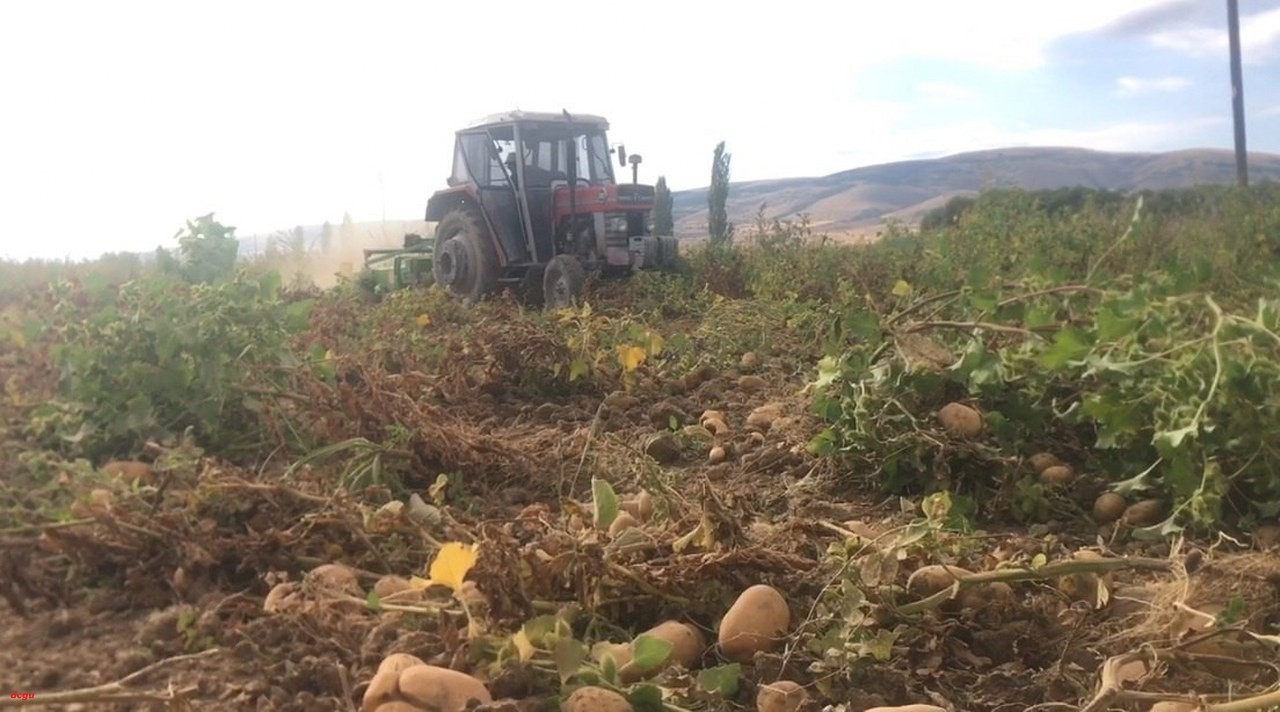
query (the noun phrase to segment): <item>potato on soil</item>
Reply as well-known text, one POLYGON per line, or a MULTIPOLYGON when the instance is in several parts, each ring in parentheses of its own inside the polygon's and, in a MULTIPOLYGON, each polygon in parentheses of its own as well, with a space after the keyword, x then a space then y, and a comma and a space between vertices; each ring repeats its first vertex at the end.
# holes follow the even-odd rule
POLYGON ((642 490, 634 496, 622 499, 618 502, 621 510, 627 512, 638 522, 648 521, 652 514, 653 506, 653 500, 651 495, 647 490, 642 490))
POLYGON ((1075 473, 1069 466, 1061 465, 1056 465, 1047 468, 1040 472, 1039 476, 1039 480, 1043 485, 1053 487, 1063 487, 1071 485, 1075 480, 1075 473))
POLYGON ((749 370, 754 369, 759 366, 760 360, 758 356, 755 352, 746 352, 740 357, 739 367, 744 370, 749 370))
POLYGON ((727 422, 724 412, 720 410, 708 409, 702 413, 699 419, 699 425, 703 424, 708 420, 718 420, 727 422))
MULTIPOLYGON (((1110 574, 1105 574, 1101 577, 1091 572, 1080 572, 1058 578, 1055 584, 1058 590, 1073 600, 1087 603, 1091 606, 1096 605, 1100 583, 1110 589, 1110 574)), ((1105 558, 1100 553, 1090 550, 1080 550, 1073 553, 1071 558, 1080 561, 1101 560, 1105 558)))
POLYGON ((782 415, 784 408, 783 404, 779 403, 771 403, 757 407, 747 416, 746 423, 749 428, 765 431, 769 430, 772 426, 782 415))
POLYGON ((1151 526, 1158 523, 1164 517, 1164 503, 1158 499, 1146 499, 1128 506, 1123 515, 1123 523, 1131 527, 1142 527, 1151 526))
POLYGON ((483 683, 470 675, 447 668, 428 665, 415 665, 402 671, 399 678, 399 692, 406 701, 427 709, 437 709, 441 712, 464 712, 470 699, 476 699, 483 703, 493 702, 491 695, 483 683))
POLYGON ((672 620, 667 620, 641 634, 669 642, 673 646, 665 662, 657 668, 650 670, 641 670, 632 664, 630 658, 633 649, 629 645, 627 652, 628 660, 625 665, 615 654, 615 658, 619 663, 619 673, 623 682, 632 682, 655 674, 669 665, 678 665, 686 669, 694 669, 700 660, 706 645, 706 641, 700 629, 688 624, 672 620))
POLYGON ((426 664, 422 659, 414 655, 405 653, 393 653, 384 658, 377 668, 377 673, 381 673, 385 671, 394 671, 397 676, 404 670, 415 665, 422 665, 426 664))
POLYGON ((1033 455, 1027 460, 1035 472, 1039 474, 1043 472, 1050 467, 1061 466, 1065 464, 1062 460, 1052 453, 1045 452, 1041 452, 1033 455))
POLYGON ((963 437, 975 437, 983 431, 983 423, 981 415, 974 409, 960 403, 953 402, 942 407, 938 413, 938 420, 945 430, 952 435, 963 437))
POLYGON ((738 387, 743 391, 749 393, 756 392, 767 388, 768 384, 764 378, 754 375, 744 375, 739 378, 738 383, 738 387))
POLYGON ((781 642, 790 624, 790 612, 787 602, 780 592, 771 586, 760 584, 746 589, 725 614, 720 624, 718 635, 718 641, 721 651, 726 657, 739 662, 750 662, 756 652, 770 650, 781 642))
POLYGON ((263 608, 265 612, 270 614, 279 613, 299 607, 302 602, 300 597, 298 584, 291 582, 282 582, 274 586, 264 599, 263 608))
POLYGON ((318 594, 363 596, 364 592, 361 588, 355 574, 349 567, 339 564, 324 564, 310 571, 306 577, 307 587, 318 594))
POLYGON ((758 690, 756 702, 758 712, 796 712, 809 697, 803 687, 796 682, 784 680, 761 685, 758 690))
POLYGON ((383 576, 375 583, 373 590, 376 595, 380 598, 386 598, 390 596, 412 590, 409 580, 403 577, 392 574, 383 576))
POLYGON ((1255 528, 1252 534, 1252 538, 1255 545, 1261 550, 1268 550, 1280 546, 1280 525, 1270 524, 1265 524, 1255 528))
POLYGON ((632 712, 633 708, 623 696, 611 690, 598 687, 582 687, 574 691, 564 703, 564 712, 632 712))
POLYGON ((1123 516, 1128 506, 1127 502, 1122 495, 1112 492, 1105 492, 1096 498, 1092 511, 1094 519, 1098 522, 1104 524, 1116 521, 1123 516))
POLYGON ((136 481, 143 485, 153 485, 157 479, 155 471, 149 464, 138 461, 110 461, 99 469, 104 473, 131 484, 136 481))
POLYGON ((907 583, 907 588, 910 593, 920 598, 931 596, 954 585, 958 577, 969 576, 973 573, 957 566, 927 565, 918 569, 909 576, 907 583))
POLYGON ((615 537, 625 530, 636 527, 639 523, 629 513, 624 511, 619 513, 611 524, 608 531, 610 537, 615 537))
POLYGON ((402 670, 394 669, 378 671, 372 679, 362 699, 362 709, 366 712, 372 712, 377 708, 388 703, 396 701, 400 697, 399 686, 399 680, 402 670))
POLYGON ((708 454, 708 462, 711 464, 717 464, 724 461, 727 457, 725 448, 717 445, 711 448, 708 454))
POLYGON ((724 420, 719 418, 708 418, 701 423, 702 427, 706 429, 712 435, 716 437, 722 437, 728 435, 730 431, 728 426, 724 420))

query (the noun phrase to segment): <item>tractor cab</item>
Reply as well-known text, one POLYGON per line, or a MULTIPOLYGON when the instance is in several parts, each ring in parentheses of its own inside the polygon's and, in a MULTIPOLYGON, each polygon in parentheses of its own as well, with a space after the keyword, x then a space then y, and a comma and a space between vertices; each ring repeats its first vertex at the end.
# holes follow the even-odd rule
POLYGON ((520 284, 544 298, 553 281, 557 283, 556 305, 563 291, 571 302, 581 288, 585 270, 624 273, 637 268, 661 268, 666 253, 668 265, 675 265, 675 238, 661 240, 648 234, 655 188, 636 182, 639 157, 632 155, 633 183, 621 185, 616 182, 612 158, 617 155, 620 165, 627 165, 625 148, 611 149, 607 139, 608 122, 599 116, 520 112, 489 116, 457 132, 452 175, 448 179, 449 188, 436 193, 428 203, 426 220, 440 222, 436 237, 434 268, 436 281, 467 298, 478 299, 502 284, 520 284))

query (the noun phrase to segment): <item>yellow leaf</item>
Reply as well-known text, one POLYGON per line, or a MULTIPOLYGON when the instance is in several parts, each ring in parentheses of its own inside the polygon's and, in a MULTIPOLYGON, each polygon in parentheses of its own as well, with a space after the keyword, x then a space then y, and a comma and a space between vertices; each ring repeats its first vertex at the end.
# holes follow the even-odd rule
POLYGON ((423 590, 429 588, 432 584, 432 582, 417 576, 412 576, 409 581, 410 588, 414 590, 423 590))
POLYGON ((419 315, 416 319, 416 323, 421 327, 428 327, 431 323, 431 318, 429 314, 425 313, 419 315))
POLYGON ((643 362, 646 358, 645 348, 629 345, 620 345, 617 347, 619 362, 625 372, 635 371, 643 362))
POLYGON ((476 563, 477 557, 475 547, 456 542, 449 542, 444 545, 430 566, 429 573, 430 583, 447 586, 456 592, 460 592, 465 576, 476 563))
POLYGON ((534 656, 536 650, 523 629, 512 635, 512 641, 518 653, 521 662, 526 662, 534 656))
POLYGON ((911 285, 904 280, 898 280, 895 284, 892 290, 892 294, 895 296, 902 297, 909 295, 911 293, 912 289, 911 285))
POLYGON ((659 355, 665 346, 665 341, 661 334, 654 332, 649 332, 648 336, 647 351, 647 355, 651 357, 659 355))

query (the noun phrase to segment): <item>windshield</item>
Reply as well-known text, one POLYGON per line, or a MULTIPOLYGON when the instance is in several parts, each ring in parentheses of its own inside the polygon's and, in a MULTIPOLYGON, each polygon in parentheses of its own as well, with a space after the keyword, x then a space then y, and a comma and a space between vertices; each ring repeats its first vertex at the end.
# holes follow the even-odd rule
POLYGON ((570 148, 574 148, 576 174, 579 182, 588 181, 593 184, 614 183, 615 179, 604 130, 583 126, 570 127, 563 124, 521 124, 521 145, 517 148, 512 127, 502 126, 463 136, 464 152, 472 165, 471 170, 481 169, 479 179, 488 186, 507 185, 509 175, 513 175, 516 160, 524 163, 526 179, 533 186, 568 180, 570 148))

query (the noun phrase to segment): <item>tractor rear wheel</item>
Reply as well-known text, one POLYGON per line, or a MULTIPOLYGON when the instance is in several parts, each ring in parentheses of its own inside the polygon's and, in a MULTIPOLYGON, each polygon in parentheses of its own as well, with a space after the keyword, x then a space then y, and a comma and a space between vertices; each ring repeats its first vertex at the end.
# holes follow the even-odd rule
POLYGON ((444 216, 437 227, 432 269, 435 282, 447 288, 452 294, 470 304, 476 303, 495 290, 499 278, 494 249, 487 230, 476 213, 468 208, 458 208, 444 216))
POLYGON ((575 307, 580 301, 585 285, 585 272, 578 258, 572 255, 561 254, 552 258, 545 268, 543 275, 543 299, 546 309, 553 310, 575 307))

